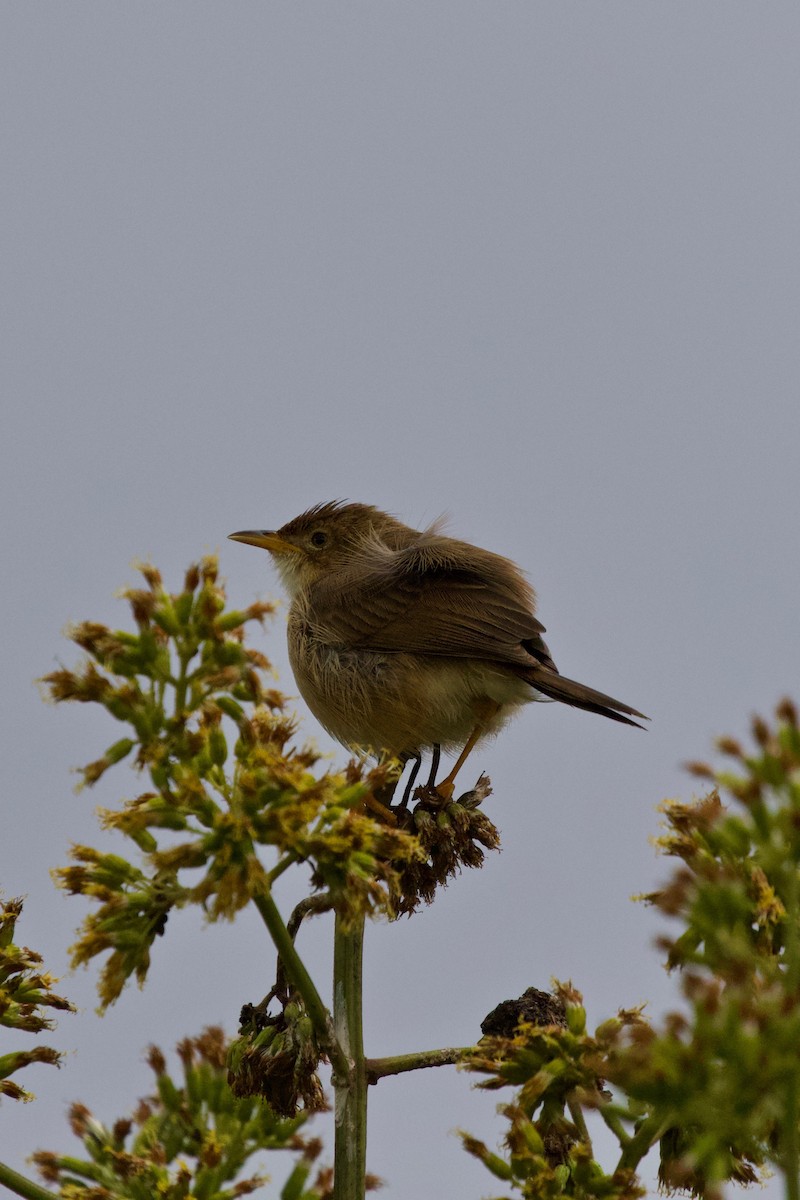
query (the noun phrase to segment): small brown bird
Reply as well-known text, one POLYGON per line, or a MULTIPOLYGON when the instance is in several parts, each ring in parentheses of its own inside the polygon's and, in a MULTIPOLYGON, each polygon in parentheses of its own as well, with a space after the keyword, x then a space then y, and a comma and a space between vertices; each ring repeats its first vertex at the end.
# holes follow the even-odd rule
POLYGON ((275 531, 244 531, 231 534, 231 539, 269 550, 291 598, 288 628, 289 656, 298 687, 312 712, 331 735, 347 746, 416 760, 404 797, 407 801, 423 750, 433 750, 432 786, 441 748, 461 751, 452 771, 436 788, 446 797, 452 796, 456 774, 476 743, 499 730, 522 704, 550 698, 634 726, 643 714, 611 697, 560 675, 541 636, 545 627, 534 617, 535 593, 512 561, 440 533, 437 526, 418 532, 373 506, 337 502, 318 505, 275 531))

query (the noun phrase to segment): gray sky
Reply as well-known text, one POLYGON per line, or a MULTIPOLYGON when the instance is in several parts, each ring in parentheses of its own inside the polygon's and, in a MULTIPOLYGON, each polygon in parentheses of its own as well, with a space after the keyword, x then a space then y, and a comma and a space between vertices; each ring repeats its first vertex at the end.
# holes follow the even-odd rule
MULTIPOLYGON (((799 10, 795 3, 418 3, 73 3, 5 5, 0 70, 3 123, 3 541, 5 797, 0 886, 28 896, 21 934, 61 974, 82 904, 56 895, 47 874, 74 840, 103 844, 92 810, 138 788, 122 771, 93 793, 73 797, 70 767, 92 759, 120 734, 101 714, 43 707, 31 680, 72 655, 59 633, 68 619, 123 620, 114 589, 133 579, 131 559, 151 556, 175 587, 192 558, 217 547, 235 604, 279 590, 265 555, 224 540, 232 529, 276 526, 318 501, 349 496, 423 525, 447 509, 453 533, 510 556, 529 571, 559 669, 650 714, 647 734, 554 704, 528 709, 473 765, 490 773, 504 850, 412 920, 367 931, 367 1053, 380 1054, 472 1041, 493 1004, 558 975, 585 990, 591 1023, 647 999, 658 1014, 675 994, 651 945, 656 923, 629 895, 652 888, 666 872, 649 843, 661 798, 693 794, 680 762, 707 754, 714 734, 746 731, 749 715, 798 690, 798 316, 799 10)), ((83 1009, 49 1039, 71 1053, 62 1072, 31 1071, 37 1104, 2 1108, 4 1155, 16 1164, 35 1146, 71 1147, 62 1111, 76 1097, 110 1120, 150 1086, 140 1050, 220 1020, 232 1032, 241 1002, 260 996, 273 956, 256 919, 210 930, 188 913, 171 921, 144 994, 130 989, 102 1023, 94 1015, 94 971, 61 983, 83 1009)), ((458 1125, 493 1140, 495 1096, 476 1093, 451 1069, 385 1081, 371 1094, 370 1167, 388 1180, 391 1196, 427 1199, 489 1195, 493 1181, 448 1132, 458 1125)), ((322 920, 302 941, 314 974, 327 986, 329 929, 322 920)), ((289 693, 282 614, 264 641, 289 693)))

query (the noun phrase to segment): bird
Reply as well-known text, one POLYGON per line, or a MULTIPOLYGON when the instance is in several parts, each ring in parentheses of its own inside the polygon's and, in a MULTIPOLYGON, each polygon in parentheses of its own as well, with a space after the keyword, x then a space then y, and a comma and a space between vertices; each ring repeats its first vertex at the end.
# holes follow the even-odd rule
POLYGON ((545 628, 535 615, 536 594, 520 568, 508 558, 443 534, 441 522, 419 531, 374 506, 344 501, 320 503, 275 530, 244 530, 228 535, 232 540, 268 550, 289 596, 288 643, 290 663, 300 692, 312 713, 331 736, 350 749, 415 762, 402 804, 406 803, 423 754, 432 752, 431 786, 445 800, 454 796, 456 775, 476 745, 497 733, 527 702, 550 699, 636 727, 646 716, 627 704, 560 674, 542 637, 545 628), (441 750, 458 754, 449 775, 435 783, 441 750))

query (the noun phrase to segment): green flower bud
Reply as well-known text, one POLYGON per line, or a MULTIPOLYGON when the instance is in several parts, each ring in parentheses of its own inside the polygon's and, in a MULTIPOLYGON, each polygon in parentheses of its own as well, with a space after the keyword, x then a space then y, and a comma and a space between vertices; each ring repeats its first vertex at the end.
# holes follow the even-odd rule
POLYGON ((226 737, 219 727, 216 727, 211 730, 209 737, 209 750, 211 759, 214 764, 221 766, 225 763, 228 753, 228 746, 226 737))
POLYGON ((544 1153, 544 1143, 538 1131, 533 1123, 528 1120, 522 1120, 517 1123, 517 1127, 522 1135, 528 1149, 534 1154, 539 1155, 544 1153))
POLYGON ((170 601, 165 600, 154 609, 152 616, 155 623, 165 632, 174 636, 180 632, 181 627, 176 610, 170 601))
POLYGON ((122 738, 106 750, 105 755, 105 759, 109 765, 115 764, 125 758, 135 746, 135 742, 129 738, 122 738))
POLYGON ((566 1015, 567 1027, 573 1034, 580 1035, 585 1033, 586 1029, 586 1011, 584 1006, 580 1005, 566 1005, 566 1015))
POLYGON ((252 1042, 252 1048, 265 1049, 269 1047, 273 1041, 277 1032, 277 1026, 271 1023, 266 1025, 258 1033, 252 1042))
POLYGON ((175 613, 181 627, 186 626, 192 613, 192 608, 194 597, 191 592, 185 592, 176 598, 175 605, 175 613))
POLYGON ((224 631, 229 631, 242 625, 247 618, 245 613, 237 610, 231 610, 218 618, 216 624, 218 629, 224 631))
POLYGON ((485 1154, 481 1154, 481 1159, 485 1166, 498 1178, 505 1181, 510 1181, 513 1177, 513 1172, 511 1167, 506 1161, 496 1154, 486 1150, 485 1154))
POLYGON ((244 716, 244 709, 231 697, 227 695, 218 695, 213 699, 218 708, 226 715, 238 723, 244 716))
POLYGON ((158 848, 158 844, 156 839, 148 830, 140 829, 127 829, 126 832, 143 852, 147 854, 155 852, 158 848))
POLYGON ((167 768, 162 763, 157 763, 150 766, 150 775, 154 785, 159 791, 164 789, 169 785, 170 779, 170 774, 167 768))

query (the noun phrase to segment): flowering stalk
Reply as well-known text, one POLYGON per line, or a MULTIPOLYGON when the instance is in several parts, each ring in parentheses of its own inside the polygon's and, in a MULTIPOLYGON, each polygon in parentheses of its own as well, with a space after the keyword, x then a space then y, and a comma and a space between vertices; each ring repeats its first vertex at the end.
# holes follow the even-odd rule
POLYGON ((362 971, 364 920, 350 926, 337 912, 335 923, 334 944, 334 1023, 337 1040, 346 1057, 345 1071, 335 1068, 333 1078, 335 1094, 335 1135, 334 1200, 363 1200, 365 1192, 367 1121, 367 1080, 363 1044, 362 1007, 362 971))

